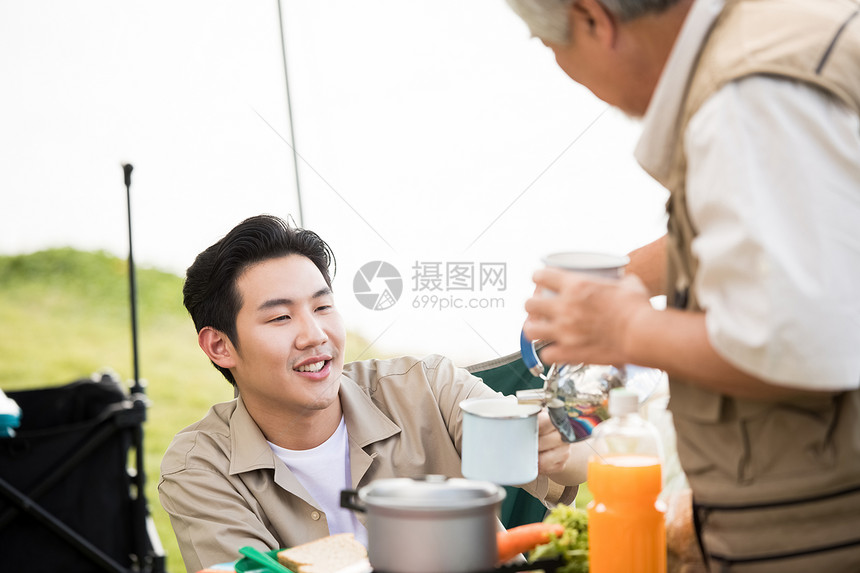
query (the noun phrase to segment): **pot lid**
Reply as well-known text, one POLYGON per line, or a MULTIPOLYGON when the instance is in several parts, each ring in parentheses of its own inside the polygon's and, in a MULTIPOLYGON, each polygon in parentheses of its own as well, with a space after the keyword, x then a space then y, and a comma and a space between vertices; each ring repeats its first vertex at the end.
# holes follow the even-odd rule
POLYGON ((498 503, 505 498, 505 489, 491 482, 472 480, 461 478, 449 478, 439 475, 429 475, 419 479, 397 478, 376 480, 359 490, 358 495, 370 508, 377 507, 419 509, 465 509, 481 507, 498 503))

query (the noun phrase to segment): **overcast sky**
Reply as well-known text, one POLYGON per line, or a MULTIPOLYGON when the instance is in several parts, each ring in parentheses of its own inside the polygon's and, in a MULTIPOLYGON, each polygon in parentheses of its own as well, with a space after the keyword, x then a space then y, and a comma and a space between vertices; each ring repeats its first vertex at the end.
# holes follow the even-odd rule
MULTIPOLYGON (((448 354, 464 364, 515 351, 532 273, 545 253, 563 250, 595 250, 623 253, 663 234, 665 193, 631 159, 640 127, 568 79, 502 0, 282 1, 295 140, 290 137, 277 2, 201 1, 0 1, 0 193, 0 253, 13 254, 66 245, 128 256, 127 211, 121 163, 132 163, 133 238, 136 263, 182 274, 196 255, 245 217, 264 212, 299 219, 292 144, 298 152, 303 225, 318 232, 331 244, 337 257, 336 298, 349 327, 374 343, 365 356, 395 352, 448 354), (367 309, 354 294, 355 275, 371 261, 384 261, 400 275, 402 287, 397 302, 379 310, 367 309)), ((380 293, 386 284, 377 277, 364 290, 380 293)))

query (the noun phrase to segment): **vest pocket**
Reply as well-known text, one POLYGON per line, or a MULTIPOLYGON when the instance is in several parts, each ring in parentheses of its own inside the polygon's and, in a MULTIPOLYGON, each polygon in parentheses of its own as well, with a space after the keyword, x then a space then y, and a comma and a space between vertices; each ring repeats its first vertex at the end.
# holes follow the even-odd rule
POLYGON ((837 457, 832 438, 837 421, 838 409, 832 397, 812 400, 807 404, 776 404, 759 411, 751 417, 741 417, 738 421, 742 438, 743 454, 739 468, 738 482, 742 484, 748 484, 762 479, 767 480, 774 478, 799 477, 812 471, 819 472, 830 469, 835 465, 837 457))
POLYGON ((782 493, 771 489, 774 483, 816 482, 836 468, 842 450, 849 455, 856 454, 855 448, 834 441, 845 438, 846 430, 839 431, 839 422, 851 424, 856 415, 851 408, 840 408, 840 398, 831 395, 785 403, 738 400, 686 388, 679 384, 671 386, 670 406, 675 424, 678 455, 687 476, 704 500, 715 502, 717 497, 729 503, 755 499, 781 499, 782 493), (727 500, 725 487, 743 486, 732 490, 727 500))
POLYGON ((736 424, 714 423, 704 423, 698 418, 679 415, 676 409, 673 414, 676 436, 676 448, 685 474, 694 488, 702 484, 701 480, 708 484, 721 483, 733 483, 737 481, 738 468, 743 458, 743 451, 739 445, 740 437, 736 424))
POLYGON ((693 484, 699 476, 704 477, 709 481, 734 482, 742 450, 737 446, 740 436, 735 424, 725 424, 724 419, 724 397, 722 396, 670 378, 670 396, 668 408, 672 415, 675 428, 677 452, 684 472, 693 484))

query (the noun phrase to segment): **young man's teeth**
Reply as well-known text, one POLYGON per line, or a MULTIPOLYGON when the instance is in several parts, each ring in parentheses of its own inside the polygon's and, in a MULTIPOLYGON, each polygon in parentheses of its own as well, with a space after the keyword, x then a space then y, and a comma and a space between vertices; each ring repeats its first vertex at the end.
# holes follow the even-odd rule
POLYGON ((299 367, 295 370, 302 372, 317 372, 322 369, 325 363, 324 361, 319 361, 319 362, 307 364, 299 367))

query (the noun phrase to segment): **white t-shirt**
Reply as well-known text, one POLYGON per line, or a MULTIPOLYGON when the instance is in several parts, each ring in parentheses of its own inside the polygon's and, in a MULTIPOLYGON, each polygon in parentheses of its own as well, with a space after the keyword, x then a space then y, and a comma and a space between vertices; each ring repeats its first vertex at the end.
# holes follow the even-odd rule
MULTIPOLYGON (((699 262, 695 288, 706 317, 709 339, 716 351, 737 367, 774 383, 800 388, 842 390, 860 387, 860 117, 840 102, 803 83, 765 76, 751 76, 726 85, 706 102, 688 124, 684 142, 688 163, 686 191, 691 219, 699 233, 691 247, 699 262)), ((668 127, 680 112, 683 90, 699 47, 722 7, 724 0, 699 0, 693 5, 648 109, 636 156, 645 169, 660 176, 672 167, 667 160, 675 145, 668 127)))
POLYGON ((282 460, 317 503, 327 519, 330 534, 351 532, 359 542, 367 547, 367 530, 357 518, 353 510, 342 508, 340 504, 340 492, 345 489, 352 489, 351 484, 348 435, 344 419, 341 418, 340 424, 332 436, 322 444, 309 450, 288 450, 269 442, 269 446, 278 458, 282 460))

